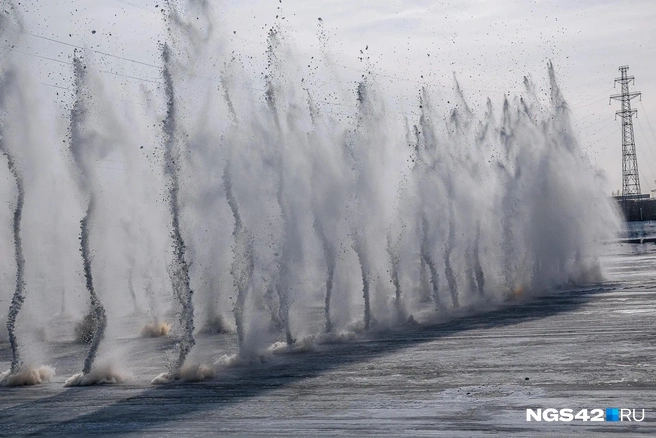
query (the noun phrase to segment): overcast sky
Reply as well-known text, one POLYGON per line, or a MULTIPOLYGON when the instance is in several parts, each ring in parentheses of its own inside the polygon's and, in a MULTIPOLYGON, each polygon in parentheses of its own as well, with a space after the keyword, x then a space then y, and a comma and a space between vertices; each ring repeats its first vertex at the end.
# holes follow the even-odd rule
MULTIPOLYGON (((387 80, 386 90, 411 101, 423 76, 434 83, 449 86, 454 71, 474 108, 483 105, 487 95, 496 97, 520 92, 523 75, 530 75, 539 82, 545 82, 547 59, 554 61, 562 89, 570 104, 579 138, 593 163, 607 173, 610 190, 621 189, 621 135, 613 114, 619 104, 609 105, 608 96, 613 92, 613 80, 618 74, 618 66, 628 64, 637 81, 635 89, 643 93, 642 102, 634 101, 639 113, 634 125, 643 193, 656 187, 656 0, 462 0, 444 1, 412 0, 375 1, 371 0, 267 0, 211 1, 217 17, 217 29, 228 45, 241 52, 262 58, 268 28, 278 20, 291 30, 300 53, 309 56, 318 52, 317 26, 319 16, 330 37, 330 47, 347 83, 359 76, 361 50, 367 46, 370 58, 387 80)), ((24 0, 20 4, 28 33, 18 48, 25 61, 33 64, 41 80, 56 99, 57 86, 70 87, 70 68, 61 62, 68 61, 74 47, 66 44, 91 47, 99 51, 155 65, 159 62, 157 41, 164 36, 159 0, 44 0, 28 3, 24 0)), ((103 70, 157 81, 160 73, 150 66, 100 55, 94 62, 103 70)), ((128 80, 123 75, 114 80, 128 80)))

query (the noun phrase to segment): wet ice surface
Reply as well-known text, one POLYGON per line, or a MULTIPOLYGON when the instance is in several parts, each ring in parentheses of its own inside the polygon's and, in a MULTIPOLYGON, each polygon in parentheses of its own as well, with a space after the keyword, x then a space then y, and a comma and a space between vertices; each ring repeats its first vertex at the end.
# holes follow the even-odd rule
MULTIPOLYGON (((73 331, 66 321, 56 322, 60 340, 50 339, 45 354, 58 372, 50 383, 34 387, 0 388, 0 434, 11 435, 34 433, 61 435, 100 433, 170 436, 221 435, 360 435, 419 436, 423 435, 468 436, 494 434, 517 436, 615 434, 619 432, 656 435, 655 335, 654 320, 656 246, 614 247, 606 260, 610 264, 607 281, 599 286, 559 292, 536 301, 433 327, 407 328, 360 337, 345 343, 320 346, 313 352, 276 357, 258 366, 219 371, 213 381, 152 386, 149 381, 166 368, 165 351, 171 346, 169 338, 139 338, 138 316, 120 322, 135 325, 135 337, 114 341, 109 348, 121 349, 123 360, 116 364, 130 377, 126 384, 64 389, 64 380, 79 371, 87 349, 62 336, 73 331), (585 408, 630 407, 647 409, 643 423, 526 423, 526 407, 585 408)), ((237 351, 234 335, 200 336, 190 360, 199 363, 212 363, 223 354, 237 351)), ((0 370, 9 367, 10 353, 7 343, 0 344, 0 370)))

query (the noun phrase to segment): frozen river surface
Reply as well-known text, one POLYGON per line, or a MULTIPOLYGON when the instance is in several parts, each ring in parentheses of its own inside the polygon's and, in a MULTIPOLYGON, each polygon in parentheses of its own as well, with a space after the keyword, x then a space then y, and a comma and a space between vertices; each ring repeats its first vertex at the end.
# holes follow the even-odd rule
MULTIPOLYGON (((656 304, 656 245, 614 247, 614 255, 606 257, 607 280, 598 286, 558 292, 541 299, 428 328, 407 328, 358 338, 343 344, 325 345, 312 352, 277 357, 257 367, 224 370, 209 382, 151 386, 149 380, 165 369, 165 352, 170 346, 165 339, 125 339, 115 344, 128 359, 120 366, 132 375, 126 384, 64 389, 63 380, 78 371, 86 349, 70 342, 49 342, 45 354, 58 371, 53 381, 42 386, 0 389, 0 434, 10 436, 29 434, 57 435, 106 434, 172 436, 254 436, 384 435, 393 436, 573 436, 613 435, 622 432, 635 435, 656 436, 656 304), (526 422, 526 408, 552 408, 588 409, 613 407, 646 409, 643 422, 526 422)), ((235 348, 233 337, 218 335, 199 338, 196 360, 208 362, 235 348)), ((10 353, 6 342, 0 345, 0 369, 9 368, 10 353)))

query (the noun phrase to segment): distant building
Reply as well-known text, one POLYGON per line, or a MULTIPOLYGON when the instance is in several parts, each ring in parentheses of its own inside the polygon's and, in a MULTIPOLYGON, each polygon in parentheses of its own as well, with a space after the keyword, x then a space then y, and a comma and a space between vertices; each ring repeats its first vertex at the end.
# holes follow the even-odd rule
POLYGON ((621 196, 614 196, 612 197, 618 204, 624 216, 625 220, 630 222, 635 221, 639 221, 656 220, 656 199, 650 198, 650 194, 639 194, 641 195, 621 196))

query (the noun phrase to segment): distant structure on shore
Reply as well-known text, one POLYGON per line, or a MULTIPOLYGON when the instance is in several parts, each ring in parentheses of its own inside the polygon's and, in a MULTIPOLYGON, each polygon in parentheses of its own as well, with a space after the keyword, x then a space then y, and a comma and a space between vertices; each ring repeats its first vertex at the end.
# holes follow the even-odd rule
POLYGON ((632 109, 631 100, 642 95, 639 91, 630 91, 628 87, 631 83, 635 84, 635 77, 627 74, 629 66, 619 66, 620 75, 613 83, 621 85, 621 93, 611 95, 610 100, 616 100, 621 102, 621 108, 615 114, 621 118, 622 146, 622 179, 623 183, 621 195, 612 197, 617 200, 627 221, 656 220, 656 199, 651 199, 649 194, 642 194, 640 184, 633 125, 633 116, 637 114, 637 109, 632 109))

